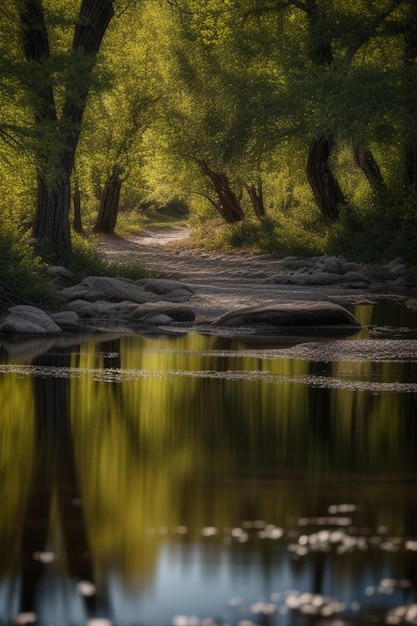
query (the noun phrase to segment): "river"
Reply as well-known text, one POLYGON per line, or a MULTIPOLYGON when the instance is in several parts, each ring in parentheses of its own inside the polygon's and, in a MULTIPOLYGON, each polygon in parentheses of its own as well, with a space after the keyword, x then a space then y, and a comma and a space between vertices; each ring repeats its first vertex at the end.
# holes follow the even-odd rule
POLYGON ((362 332, 352 339, 292 346, 291 340, 246 341, 194 334, 178 337, 148 337, 133 335, 98 340, 81 338, 65 348, 54 346, 36 355, 3 349, 0 370, 0 624, 155 626, 303 626, 311 623, 326 626, 417 623, 417 357, 413 349, 417 327, 415 315, 404 308, 394 313, 386 308, 358 307, 356 315, 377 328, 372 338, 362 332), (378 345, 378 328, 382 338, 390 337, 390 357, 356 358, 352 345, 378 345), (339 348, 344 357, 326 356, 324 345, 337 356, 339 348))

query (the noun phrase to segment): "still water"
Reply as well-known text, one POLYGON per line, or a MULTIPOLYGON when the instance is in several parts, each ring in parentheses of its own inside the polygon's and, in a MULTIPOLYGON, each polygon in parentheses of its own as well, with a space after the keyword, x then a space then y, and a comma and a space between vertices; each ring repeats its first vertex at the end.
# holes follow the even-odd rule
MULTIPOLYGON (((89 340, 67 348, 54 347, 37 357, 3 355, 0 377, 0 624, 33 623, 49 626, 88 624, 124 626, 283 626, 417 623, 417 358, 371 361, 310 360, 280 355, 280 346, 249 345, 236 341, 192 334, 176 338, 128 336, 103 342, 89 340)), ((369 322, 371 312, 366 306, 359 313, 369 322)))

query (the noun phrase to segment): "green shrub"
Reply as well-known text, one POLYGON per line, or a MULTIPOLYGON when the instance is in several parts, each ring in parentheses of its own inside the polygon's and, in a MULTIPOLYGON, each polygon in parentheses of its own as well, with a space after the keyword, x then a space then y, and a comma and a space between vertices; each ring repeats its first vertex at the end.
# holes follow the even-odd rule
POLYGON ((417 265, 417 197, 413 195, 404 196, 400 194, 396 195, 384 193, 359 211, 347 206, 342 212, 340 221, 330 228, 328 252, 342 254, 348 258, 366 262, 379 261, 387 261, 399 256, 411 265, 417 265))
POLYGON ((11 220, 7 220, 3 216, 0 220, 0 265, 1 269, 0 286, 0 304, 2 308, 21 302, 37 305, 52 305, 55 292, 53 282, 45 275, 45 264, 40 257, 35 254, 31 242, 29 232, 19 227, 11 220))
POLYGON ((210 249, 219 250, 245 248, 258 253, 268 253, 280 255, 292 255, 308 256, 324 253, 327 245, 327 232, 325 227, 318 222, 304 222, 298 221, 292 216, 281 215, 275 219, 266 216, 261 220, 247 218, 234 224, 226 224, 220 220, 212 220, 208 222, 201 222, 196 228, 194 239, 195 243, 210 249))

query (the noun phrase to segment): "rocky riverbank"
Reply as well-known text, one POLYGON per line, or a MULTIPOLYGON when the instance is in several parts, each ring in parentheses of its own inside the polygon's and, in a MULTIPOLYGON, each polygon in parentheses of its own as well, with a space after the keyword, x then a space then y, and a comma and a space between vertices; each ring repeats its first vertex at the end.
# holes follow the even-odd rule
POLYGON ((61 286, 58 292, 60 310, 51 313, 26 305, 11 306, 0 318, 0 334, 5 335, 49 335, 108 332, 188 332, 192 330, 212 332, 219 328, 242 328, 268 332, 272 330, 298 327, 331 328, 356 326, 351 314, 339 305, 374 301, 381 298, 396 298, 412 308, 417 308, 417 273, 397 258, 385 264, 362 264, 350 262, 340 256, 324 256, 307 258, 287 257, 281 259, 267 255, 257 256, 246 252, 232 253, 208 253, 201 250, 168 246, 173 239, 181 239, 181 232, 173 238, 171 229, 140 237, 103 239, 102 252, 106 258, 136 262, 159 274, 160 278, 132 279, 90 276, 75 284, 71 273, 63 267, 49 267, 48 272, 61 286))

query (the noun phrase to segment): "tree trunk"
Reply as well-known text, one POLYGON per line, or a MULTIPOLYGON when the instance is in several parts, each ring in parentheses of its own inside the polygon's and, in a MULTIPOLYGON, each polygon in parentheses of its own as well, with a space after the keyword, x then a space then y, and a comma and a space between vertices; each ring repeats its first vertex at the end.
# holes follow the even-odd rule
POLYGON ((252 203, 255 214, 258 219, 262 219, 265 215, 265 207, 264 205, 262 183, 259 180, 258 184, 246 184, 245 187, 252 203))
POLYGON ((313 141, 310 146, 307 165, 307 176, 317 204, 325 221, 330 223, 336 221, 339 216, 339 205, 346 203, 340 187, 336 179, 332 173, 328 162, 332 146, 332 141, 330 137, 323 136, 318 139, 313 141))
POLYGON ((69 218, 70 198, 70 176, 62 172, 61 176, 51 181, 42 172, 38 172, 38 181, 37 209, 34 228, 34 235, 38 242, 42 244, 50 245, 60 257, 71 251, 70 226, 69 218))
POLYGON ((244 214, 238 198, 231 188, 230 183, 227 177, 224 173, 219 173, 211 170, 205 162, 198 162, 204 174, 208 176, 212 184, 218 200, 214 205, 226 222, 233 223, 243 220, 244 214))
MULTIPOLYGON (((409 18, 404 30, 404 36, 405 48, 404 53, 405 77, 406 122, 409 128, 414 129, 417 112, 416 100, 415 96, 417 89, 417 80, 415 67, 417 59, 417 8, 414 2, 410 2, 409 13, 409 18)), ((405 163, 404 180, 406 189, 414 192, 417 182, 417 143, 415 137, 415 133, 411 129, 405 148, 405 163)))
POLYGON ((113 15, 113 0, 82 0, 79 16, 74 32, 72 50, 77 79, 67 84, 61 118, 58 122, 53 89, 53 79, 51 72, 49 41, 43 13, 42 0, 23 0, 20 13, 24 54, 28 63, 33 63, 34 71, 32 81, 29 87, 33 94, 35 125, 39 129, 41 145, 37 155, 38 200, 35 223, 35 236, 39 242, 52 248, 58 256, 71 252, 71 243, 69 222, 70 202, 70 179, 74 163, 74 157, 80 134, 82 121, 88 95, 91 75, 103 37, 113 15), (51 124, 55 126, 54 141, 58 141, 60 145, 50 148, 48 136, 43 137, 42 124, 46 133, 51 131, 51 124))
POLYGON ((383 191, 386 187, 381 171, 370 150, 362 145, 354 145, 354 154, 355 162, 362 171, 369 183, 373 191, 376 193, 383 191))
POLYGON ((76 180, 74 184, 73 199, 73 227, 75 231, 80 234, 84 234, 84 230, 82 225, 81 208, 81 195, 78 183, 76 180))
POLYGON ((406 148, 405 165, 405 182, 406 188, 410 189, 415 187, 417 183, 417 146, 412 145, 410 141, 406 148))
POLYGON ((94 228, 94 232, 101 233, 114 233, 118 214, 120 196, 121 186, 122 184, 119 175, 119 173, 115 172, 109 178, 106 184, 105 189, 102 195, 97 220, 94 228))

